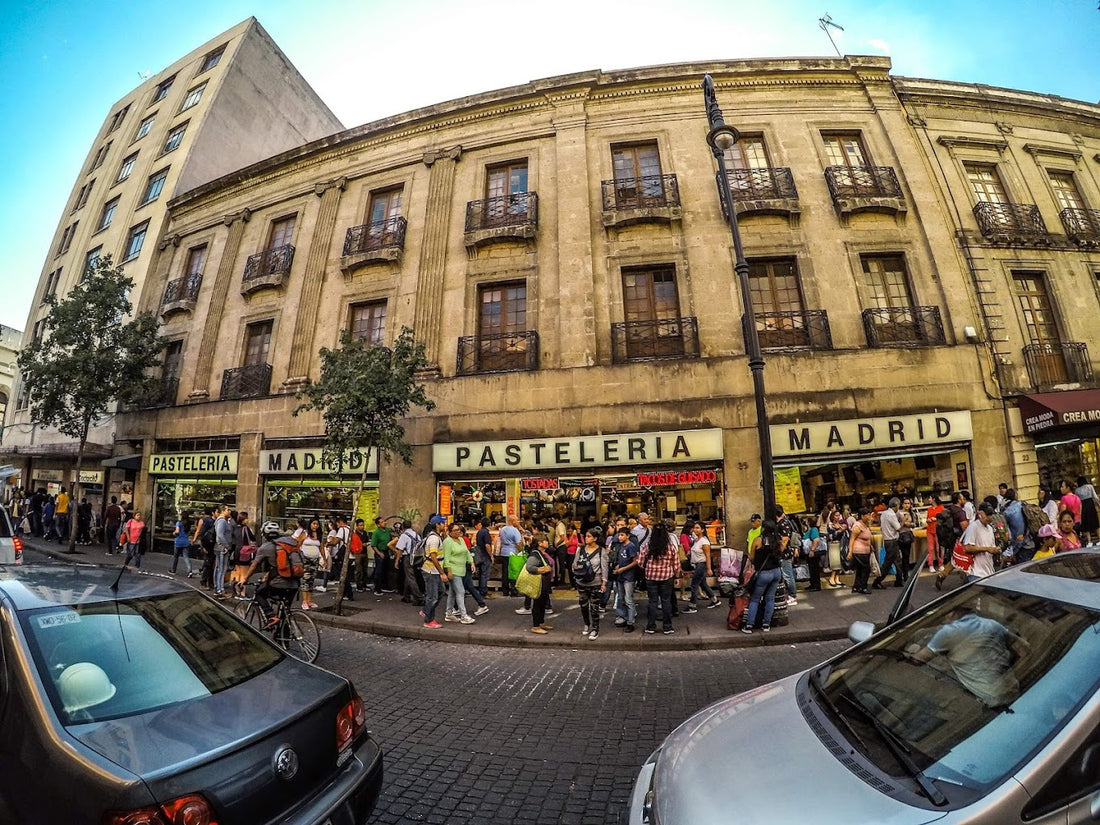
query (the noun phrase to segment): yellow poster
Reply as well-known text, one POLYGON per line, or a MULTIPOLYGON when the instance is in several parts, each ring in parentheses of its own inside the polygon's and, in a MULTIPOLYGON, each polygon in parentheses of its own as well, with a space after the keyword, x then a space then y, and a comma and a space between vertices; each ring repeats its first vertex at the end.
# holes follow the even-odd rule
POLYGON ((777 469, 774 471, 776 503, 783 507, 785 513, 800 513, 806 510, 799 467, 777 469))
POLYGON ((377 488, 369 488, 364 490, 359 499, 357 511, 355 515, 356 519, 363 519, 365 527, 368 531, 373 529, 374 520, 378 514, 378 509, 379 493, 377 488))

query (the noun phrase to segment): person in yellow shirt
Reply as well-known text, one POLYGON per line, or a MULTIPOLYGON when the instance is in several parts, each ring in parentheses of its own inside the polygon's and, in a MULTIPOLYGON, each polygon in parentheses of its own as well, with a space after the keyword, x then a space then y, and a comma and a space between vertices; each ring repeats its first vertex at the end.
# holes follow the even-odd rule
POLYGON ((69 517, 69 509, 70 500, 66 491, 62 488, 57 496, 55 508, 55 518, 58 535, 58 542, 63 543, 67 541, 69 537, 70 522, 69 517))

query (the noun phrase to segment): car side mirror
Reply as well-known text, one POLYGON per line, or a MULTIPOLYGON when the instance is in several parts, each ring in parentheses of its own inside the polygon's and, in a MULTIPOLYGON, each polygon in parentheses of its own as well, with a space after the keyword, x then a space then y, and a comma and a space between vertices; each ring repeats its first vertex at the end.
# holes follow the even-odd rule
POLYGON ((862 643, 871 637, 876 631, 876 627, 874 623, 865 621, 856 621, 851 624, 848 631, 848 639, 855 644, 862 643))

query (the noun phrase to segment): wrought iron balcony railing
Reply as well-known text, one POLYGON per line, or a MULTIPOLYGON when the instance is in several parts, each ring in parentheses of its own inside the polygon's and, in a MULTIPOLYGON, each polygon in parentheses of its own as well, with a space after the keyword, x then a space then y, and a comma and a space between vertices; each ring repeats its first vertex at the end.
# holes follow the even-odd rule
POLYGON ((532 227, 537 225, 538 217, 538 197, 536 192, 524 192, 467 202, 465 230, 468 233, 480 230, 508 227, 532 227))
POLYGON ((224 371, 220 396, 223 400, 248 398, 265 396, 269 394, 272 374, 272 365, 264 363, 228 369, 224 371))
POLYGON ((243 278, 246 283, 250 281, 288 274, 292 265, 295 249, 293 245, 288 244, 252 255, 247 260, 243 278))
POLYGON ((175 405, 180 383, 178 376, 167 376, 159 380, 140 402, 139 407, 146 408, 166 407, 175 405))
POLYGON ((726 170, 733 199, 737 202, 752 200, 797 199, 797 192, 790 168, 754 168, 752 169, 736 169, 726 170))
POLYGON ((825 169, 826 180, 833 199, 858 197, 863 198, 889 198, 898 199, 902 198, 902 192, 896 175, 892 167, 864 166, 860 167, 844 166, 832 166, 825 169))
POLYGON ((385 249, 403 249, 405 240, 407 221, 402 217, 395 217, 390 219, 348 228, 343 249, 343 256, 374 252, 385 249))
POLYGON ((827 314, 826 310, 802 310, 759 313, 755 314, 759 342, 762 350, 829 350, 833 348, 827 314))
POLYGON ((876 308, 864 310, 862 314, 863 322, 868 344, 871 348, 886 347, 922 347, 944 345, 946 341, 939 308, 935 306, 915 306, 907 308, 876 308))
POLYGON ((1086 344, 1081 342, 1053 342, 1027 344, 1023 349, 1024 359, 1031 383, 1040 391, 1052 390, 1056 385, 1073 384, 1093 384, 1093 372, 1086 344))
POLYGON ((1100 210, 1067 208, 1058 213, 1067 235, 1073 242, 1083 245, 1095 245, 1100 244, 1100 210))
POLYGON ((994 202, 979 202, 974 206, 973 211, 983 236, 993 238, 1001 237, 1008 240, 1047 239, 1049 235, 1037 206, 1033 204, 1001 203, 994 202))
POLYGON ((687 317, 644 321, 631 321, 612 324, 612 363, 623 363, 633 361, 672 358, 699 357, 700 352, 696 317, 687 317))
POLYGON ((462 337, 458 338, 457 365, 457 375, 465 375, 513 371, 537 371, 539 364, 539 339, 537 330, 525 330, 516 332, 462 337))
POLYGON ((161 309, 180 304, 189 304, 194 305, 199 296, 199 290, 202 286, 202 273, 197 272, 168 282, 164 289, 164 296, 161 300, 161 309))
POLYGON ((646 208, 660 208, 681 205, 676 174, 643 176, 635 178, 620 178, 601 182, 603 206, 604 211, 646 208))

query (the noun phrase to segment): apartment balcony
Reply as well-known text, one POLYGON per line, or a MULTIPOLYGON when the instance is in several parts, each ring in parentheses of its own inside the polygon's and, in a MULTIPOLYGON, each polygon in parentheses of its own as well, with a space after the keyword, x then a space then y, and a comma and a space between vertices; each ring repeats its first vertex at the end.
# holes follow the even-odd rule
POLYGON ((225 370, 223 375, 220 398, 226 400, 261 397, 269 395, 272 375, 272 365, 264 363, 233 368, 225 370))
POLYGON ((241 290, 242 294, 247 295, 267 287, 278 287, 284 284, 290 272, 296 247, 288 244, 283 246, 261 252, 250 256, 246 263, 241 290))
POLYGON ((143 397, 123 406, 123 410, 128 411, 143 410, 174 406, 178 397, 179 385, 179 378, 175 376, 169 376, 157 380, 143 397))
POLYGON ((168 282, 163 293, 160 313, 163 319, 176 312, 193 312, 201 286, 203 278, 202 273, 197 273, 172 280, 168 282))
POLYGON ((467 202, 464 242, 468 249, 474 249, 486 244, 502 241, 524 241, 534 239, 537 234, 538 212, 538 197, 536 192, 525 192, 467 202))
POLYGON ((826 310, 803 310, 760 313, 755 314, 758 337, 762 351, 806 351, 831 350, 833 346, 827 314, 826 310))
POLYGON ((1093 369, 1089 357, 1087 345, 1081 342, 1052 342, 1026 345, 1023 349, 1024 360, 1031 384, 1040 391, 1050 391, 1059 386, 1074 384, 1091 386, 1094 381, 1093 369))
POLYGON ((518 371, 533 371, 539 368, 539 339, 537 330, 526 330, 516 332, 463 337, 458 338, 457 363, 456 374, 460 376, 478 374, 518 371))
POLYGON ((602 182, 602 222, 605 227, 615 227, 647 222, 659 222, 666 223, 681 219, 682 211, 676 174, 606 180, 602 182))
POLYGON ((1100 247, 1100 210, 1067 208, 1058 213, 1068 238, 1074 243, 1081 247, 1090 248, 1100 247))
MULTIPOLYGON (((768 214, 792 217, 801 214, 797 192, 790 168, 727 169, 727 177, 736 215, 740 217, 748 215, 764 215, 768 214)), ((715 173, 724 216, 729 217, 721 185, 720 173, 715 173)))
POLYGON ((1037 206, 1033 204, 1026 204, 987 202, 979 202, 974 206, 973 211, 982 235, 992 242, 1016 245, 1042 246, 1049 245, 1052 239, 1045 226, 1037 206))
POLYGON ((663 359, 698 358, 700 354, 696 317, 686 317, 644 321, 631 321, 612 324, 612 362, 617 363, 663 359))
POLYGON ((407 224, 406 218, 396 217, 381 221, 352 227, 347 230, 341 258, 341 268, 346 274, 368 264, 374 263, 399 261, 403 253, 407 224))
POLYGON ((862 314, 864 328, 869 346, 873 348, 913 348, 946 345, 946 339, 939 308, 935 306, 917 306, 905 308, 878 308, 864 310, 862 314))
POLYGON ((904 214, 907 210, 899 182, 892 167, 867 167, 833 166, 825 169, 826 181, 837 212, 843 217, 859 212, 880 212, 894 214, 904 214))

